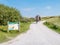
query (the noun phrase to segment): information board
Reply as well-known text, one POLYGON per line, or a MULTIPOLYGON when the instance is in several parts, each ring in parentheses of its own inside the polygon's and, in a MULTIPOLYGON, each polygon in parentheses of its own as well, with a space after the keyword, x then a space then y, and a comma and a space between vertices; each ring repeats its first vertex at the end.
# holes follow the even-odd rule
POLYGON ((8 22, 8 30, 19 30, 20 26, 19 22, 8 22))

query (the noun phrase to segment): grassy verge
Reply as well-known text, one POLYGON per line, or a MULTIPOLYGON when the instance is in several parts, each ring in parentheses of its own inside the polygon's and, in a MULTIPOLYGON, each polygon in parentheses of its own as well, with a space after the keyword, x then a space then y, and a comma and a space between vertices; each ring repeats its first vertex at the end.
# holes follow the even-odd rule
POLYGON ((7 33, 7 26, 1 26, 0 24, 0 43, 5 42, 12 39, 18 35, 19 34, 27 31, 28 30, 31 23, 32 22, 27 22, 29 23, 20 23, 20 32, 16 31, 9 31, 11 32, 7 33))
POLYGON ((44 23, 44 24, 55 31, 60 34, 60 18, 53 18, 48 20, 46 20, 48 21, 44 23))

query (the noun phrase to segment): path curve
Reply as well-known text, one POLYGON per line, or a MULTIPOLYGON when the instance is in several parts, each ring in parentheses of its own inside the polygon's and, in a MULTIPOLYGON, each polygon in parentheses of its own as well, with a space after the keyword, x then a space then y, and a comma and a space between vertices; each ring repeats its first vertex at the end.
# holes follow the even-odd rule
POLYGON ((30 25, 30 29, 25 33, 18 36, 13 40, 10 41, 2 44, 0 45, 60 45, 60 34, 57 33, 48 28, 44 25, 43 26, 43 21, 41 21, 36 24, 35 22, 30 25))

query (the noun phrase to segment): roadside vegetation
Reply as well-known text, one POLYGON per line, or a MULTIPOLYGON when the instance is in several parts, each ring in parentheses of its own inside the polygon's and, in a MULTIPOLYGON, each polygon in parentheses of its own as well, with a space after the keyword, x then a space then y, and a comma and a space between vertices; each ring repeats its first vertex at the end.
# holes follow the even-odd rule
POLYGON ((55 31, 59 33, 60 33, 60 16, 58 16, 53 18, 47 19, 47 20, 44 24, 55 31))
POLYGON ((32 22, 29 22, 25 23, 20 23, 20 32, 17 31, 19 30, 15 30, 9 31, 9 34, 7 31, 7 26, 1 26, 0 24, 0 43, 7 41, 12 39, 18 35, 27 31, 28 30, 31 23, 32 22))
POLYGON ((5 42, 14 38, 18 35, 25 32, 29 29, 30 24, 34 21, 34 18, 32 18, 22 17, 21 12, 20 14, 20 10, 19 12, 16 8, 5 6, 7 5, 0 4, 0 43, 5 42), (16 22, 20 21, 20 32, 13 30, 11 30, 8 34, 7 29, 8 31, 7 27, 7 24, 8 20, 10 22, 16 22))
POLYGON ((52 18, 56 18, 60 16, 48 16, 46 17, 42 17, 42 20, 47 20, 52 18))

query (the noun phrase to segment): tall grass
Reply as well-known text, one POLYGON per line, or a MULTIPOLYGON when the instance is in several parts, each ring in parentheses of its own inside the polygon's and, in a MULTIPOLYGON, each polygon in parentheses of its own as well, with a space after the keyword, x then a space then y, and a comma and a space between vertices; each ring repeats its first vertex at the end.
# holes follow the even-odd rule
POLYGON ((8 33, 7 32, 7 26, 1 26, 0 24, 0 43, 7 41, 12 39, 21 33, 23 33, 27 31, 28 30, 31 23, 32 22, 29 22, 25 23, 20 23, 20 32, 13 30, 8 33))
POLYGON ((57 32, 60 33, 60 18, 50 18, 52 19, 48 19, 47 22, 44 23, 45 25, 57 32))

